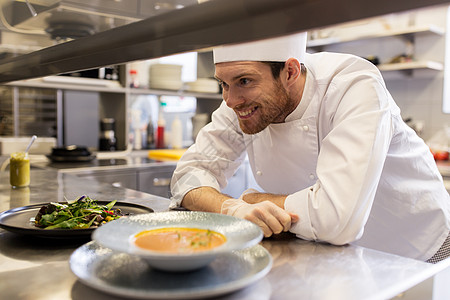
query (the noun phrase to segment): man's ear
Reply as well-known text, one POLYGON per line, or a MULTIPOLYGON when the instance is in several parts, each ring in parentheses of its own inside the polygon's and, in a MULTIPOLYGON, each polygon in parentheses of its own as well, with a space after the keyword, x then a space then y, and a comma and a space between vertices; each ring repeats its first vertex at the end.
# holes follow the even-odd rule
POLYGON ((298 80, 301 75, 301 66, 298 60, 294 58, 289 58, 285 63, 285 68, 286 72, 285 75, 286 83, 289 87, 291 85, 298 80))

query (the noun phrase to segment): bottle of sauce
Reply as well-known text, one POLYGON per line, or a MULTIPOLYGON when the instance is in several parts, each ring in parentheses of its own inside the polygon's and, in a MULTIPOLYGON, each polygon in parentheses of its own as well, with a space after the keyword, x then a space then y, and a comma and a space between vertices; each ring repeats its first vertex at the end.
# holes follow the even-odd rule
POLYGON ((182 124, 178 116, 177 114, 171 125, 171 131, 170 135, 171 139, 171 145, 173 149, 180 149, 182 148, 183 138, 182 133, 183 135, 182 128, 182 124))
POLYGON ((165 132, 165 120, 163 116, 163 108, 165 105, 165 103, 161 103, 157 124, 156 139, 156 147, 157 149, 161 149, 165 148, 164 134, 165 132))
POLYGON ((147 148, 149 149, 153 149, 155 146, 155 142, 154 129, 153 122, 150 118, 147 128, 147 148))
POLYGON ((18 188, 25 187, 29 186, 30 182, 30 160, 27 152, 16 152, 11 154, 10 159, 10 183, 13 188, 18 188))
POLYGON ((130 69, 130 76, 131 80, 130 85, 131 88, 138 88, 139 86, 139 82, 138 77, 137 70, 132 69, 131 71, 130 69))

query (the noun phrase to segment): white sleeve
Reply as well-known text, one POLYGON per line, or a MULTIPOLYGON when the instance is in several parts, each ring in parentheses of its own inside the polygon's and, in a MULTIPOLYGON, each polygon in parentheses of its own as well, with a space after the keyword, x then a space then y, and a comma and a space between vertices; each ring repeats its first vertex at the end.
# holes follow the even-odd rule
POLYGON ((386 157, 392 135, 391 97, 382 82, 361 72, 360 76, 355 76, 353 80, 345 78, 337 85, 330 86, 323 103, 335 111, 331 118, 326 121, 332 128, 322 140, 317 166, 317 182, 312 186, 290 195, 285 199, 285 210, 298 214, 300 221, 292 225, 291 231, 301 238, 309 240, 322 241, 340 245, 355 241, 361 237, 371 209, 386 157))
POLYGON ((219 191, 227 186, 227 181, 235 172, 245 157, 245 143, 234 113, 223 101, 222 104, 212 115, 212 122, 201 129, 197 136, 196 142, 187 150, 178 163, 171 182, 171 192, 172 194, 170 207, 179 207, 183 198, 186 193, 191 190, 198 187, 205 186, 213 187, 219 191))

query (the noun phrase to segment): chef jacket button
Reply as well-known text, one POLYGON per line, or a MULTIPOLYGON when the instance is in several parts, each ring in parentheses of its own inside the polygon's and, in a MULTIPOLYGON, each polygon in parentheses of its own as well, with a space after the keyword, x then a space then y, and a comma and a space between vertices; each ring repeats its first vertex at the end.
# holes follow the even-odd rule
POLYGON ((314 174, 310 174, 309 177, 312 181, 313 180, 315 179, 315 175, 314 174))
POLYGON ((256 173, 256 175, 261 176, 262 174, 262 172, 258 170, 256 173))
POLYGON ((303 128, 304 131, 308 131, 309 129, 310 128, 306 125, 304 125, 303 128))

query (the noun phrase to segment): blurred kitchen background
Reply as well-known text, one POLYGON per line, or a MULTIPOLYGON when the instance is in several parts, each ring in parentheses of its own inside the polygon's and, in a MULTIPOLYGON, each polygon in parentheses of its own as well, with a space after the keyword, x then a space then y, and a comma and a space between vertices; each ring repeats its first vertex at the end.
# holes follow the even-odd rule
MULTIPOLYGON (((95 150, 100 150, 99 138, 102 134, 102 120, 113 119, 117 150, 124 150, 130 146, 136 149, 155 148, 155 144, 152 135, 156 136, 157 122, 160 117, 165 119, 165 147, 171 147, 170 131, 173 120, 178 117, 182 124, 182 147, 189 146, 193 141, 193 131, 207 122, 211 111, 220 104, 219 86, 213 78, 212 53, 187 53, 175 56, 66 74, 18 82, 0 86, 0 136, 4 144, 8 142, 7 137, 25 137, 35 134, 42 138, 47 137, 58 146, 69 145, 83 145, 95 150), (151 65, 160 65, 153 71, 154 77, 150 78, 151 65), (174 73, 171 67, 179 67, 174 73)), ((1 0, 0 5, 0 59, 20 55, 60 43, 137 21, 152 16, 198 3, 192 0, 172 1, 79 1, 52 1, 48 0, 30 1, 31 11, 26 1, 1 0), (33 11, 37 14, 34 18, 33 11)))
MULTIPOLYGON (((24 148, 34 133, 39 137, 30 153, 49 154, 52 148, 70 145, 82 145, 95 152, 120 152, 161 148, 185 148, 192 144, 199 129, 210 121, 211 114, 221 103, 220 87, 213 77, 214 69, 211 49, 71 73, 0 84, 0 155, 8 155, 11 151, 24 148), (158 126, 164 125, 164 145, 157 145, 158 126)), ((308 52, 327 51, 351 53, 366 58, 378 66, 391 93, 401 109, 404 120, 436 151, 446 153, 441 159, 448 160, 448 145, 450 138, 450 63, 449 30, 450 22, 448 6, 434 6, 426 8, 351 22, 308 32, 308 52)), ((21 55, 161 14, 202 2, 194 0, 128 0, 32 0, 26 1, 0 0, 0 59, 21 55)), ((249 170, 244 167, 244 172, 251 181, 249 170)), ((445 167, 445 173, 450 176, 450 168, 445 167)), ((252 186, 247 182, 243 188, 252 186)))
MULTIPOLYGON (((213 78, 214 70, 211 51, 189 53, 85 71, 11 83, 0 86, 0 137, 25 137, 33 134, 54 139, 56 145, 83 145, 99 151, 99 138, 102 134, 102 119, 113 119, 117 150, 123 150, 130 146, 136 149, 154 148, 159 117, 165 119, 165 147, 171 147, 171 126, 175 117, 182 121, 182 147, 191 145, 198 129, 209 121, 211 113, 221 102, 219 87, 213 78)), ((426 140, 430 140, 436 133, 445 129, 450 122, 450 95, 447 90, 450 70, 446 70, 446 47, 449 18, 448 7, 438 6, 368 19, 309 32, 308 52, 327 51, 352 53, 366 58, 378 65, 394 98, 402 110, 403 118, 426 140)), ((26 1, 0 0, 0 58, 23 54, 72 39, 126 24, 151 16, 197 3, 197 1, 138 1, 30 0, 31 7, 38 15, 34 17, 26 1)))

